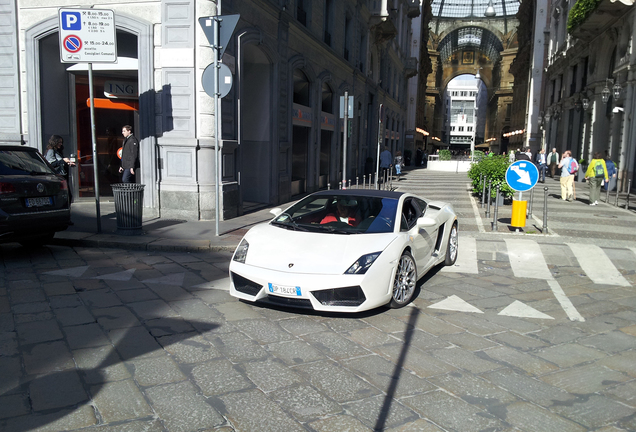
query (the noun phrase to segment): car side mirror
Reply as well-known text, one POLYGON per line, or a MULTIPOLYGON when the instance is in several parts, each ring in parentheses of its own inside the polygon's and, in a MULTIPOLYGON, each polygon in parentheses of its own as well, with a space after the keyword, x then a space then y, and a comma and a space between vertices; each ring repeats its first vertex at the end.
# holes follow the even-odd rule
POLYGON ((270 213, 276 217, 280 215, 282 213, 282 209, 280 208, 274 208, 269 211, 269 213, 270 213))
POLYGON ((418 227, 434 227, 432 226, 438 225, 437 224, 436 220, 430 217, 423 216, 418 219, 417 223, 418 227))

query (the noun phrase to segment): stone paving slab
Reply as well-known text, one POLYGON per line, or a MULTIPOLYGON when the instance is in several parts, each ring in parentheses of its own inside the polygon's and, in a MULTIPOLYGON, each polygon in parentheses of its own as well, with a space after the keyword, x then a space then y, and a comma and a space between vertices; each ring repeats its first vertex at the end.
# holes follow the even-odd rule
POLYGON ((631 287, 617 289, 586 282, 572 262, 550 269, 579 281, 563 288, 577 306, 589 305, 590 314, 581 323, 568 320, 544 282, 515 278, 507 262, 479 266, 480 275, 433 273, 421 287, 420 297, 410 306, 399 310, 381 309, 362 314, 322 314, 290 309, 264 307, 237 301, 227 293, 227 264, 231 254, 164 252, 59 247, 44 248, 36 254, 26 253, 19 247, 4 245, 0 273, 0 297, 6 297, 9 312, 0 312, 0 430, 78 430, 92 425, 106 431, 255 430, 372 430, 379 424, 391 431, 427 430, 544 430, 635 429, 636 408, 633 396, 636 358, 634 352, 636 294, 631 287), (554 321, 496 315, 506 301, 515 298, 555 317, 554 321), (485 314, 435 310, 427 307, 453 292, 483 309, 485 314), (31 290, 44 296, 25 303, 18 293, 31 290), (66 269, 77 276, 50 275, 45 272, 66 269), (130 280, 90 279, 115 274, 130 280))

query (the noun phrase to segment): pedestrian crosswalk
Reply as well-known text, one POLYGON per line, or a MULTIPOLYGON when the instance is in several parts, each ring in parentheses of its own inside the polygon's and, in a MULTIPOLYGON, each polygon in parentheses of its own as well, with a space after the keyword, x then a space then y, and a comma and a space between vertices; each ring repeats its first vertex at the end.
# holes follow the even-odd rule
MULTIPOLYGON (((636 248, 630 247, 617 251, 612 255, 624 257, 620 260, 631 264, 631 268, 618 268, 602 247, 592 244, 570 243, 563 245, 548 245, 524 238, 511 238, 496 242, 490 241, 479 241, 470 237, 461 237, 459 244, 458 260, 454 266, 445 267, 440 271, 448 273, 480 274, 478 255, 481 247, 486 253, 495 251, 491 258, 497 261, 497 257, 506 256, 513 276, 517 278, 541 280, 545 281, 570 320, 585 321, 564 291, 555 275, 559 273, 557 266, 552 266, 554 270, 549 268, 544 250, 550 249, 552 256, 560 256, 567 267, 580 270, 578 274, 587 278, 588 283, 621 287, 633 286, 621 271, 633 275, 636 270, 636 248)), ((514 301, 501 311, 498 315, 544 319, 554 318, 519 301, 514 301)), ((427 307, 434 309, 451 310, 463 312, 482 313, 482 311, 455 295, 427 307)), ((487 272, 487 268, 480 271, 487 272)))
MULTIPOLYGON (((512 238, 501 241, 478 240, 471 237, 460 237, 457 261, 454 266, 444 267, 441 272, 476 274, 480 272, 478 264, 478 252, 482 249, 489 252, 493 250, 492 244, 506 245, 503 249, 499 251, 499 255, 507 255, 512 272, 515 277, 548 280, 555 279, 548 265, 544 249, 553 248, 557 246, 541 244, 533 240, 512 238)), ((593 244, 577 243, 567 243, 567 247, 570 252, 569 261, 580 269, 592 283, 597 284, 628 287, 632 285, 609 257, 603 248, 593 244)), ((636 247, 622 248, 626 262, 636 262, 636 247)), ((568 254, 564 252, 563 248, 553 253, 563 254, 566 259, 568 254)), ((630 268, 622 269, 627 272, 636 270, 636 263, 630 268)))

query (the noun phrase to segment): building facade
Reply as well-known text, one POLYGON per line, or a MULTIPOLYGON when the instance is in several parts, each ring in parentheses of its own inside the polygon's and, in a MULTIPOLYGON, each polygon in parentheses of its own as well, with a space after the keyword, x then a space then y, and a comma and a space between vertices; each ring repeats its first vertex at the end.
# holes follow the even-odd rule
POLYGON ((601 0, 593 8, 585 9, 585 5, 570 1, 559 0, 550 2, 548 13, 548 32, 546 36, 546 51, 542 126, 544 130, 545 149, 555 147, 561 153, 567 149, 572 151, 573 156, 586 162, 591 160, 595 152, 606 153, 618 165, 618 189, 626 192, 630 180, 635 181, 634 166, 636 162, 636 122, 632 114, 636 101, 635 81, 636 57, 633 46, 634 36, 636 32, 636 17, 632 0, 613 1, 601 0))
POLYGON ((137 181, 146 185, 144 199, 145 215, 194 220, 213 220, 215 213, 215 118, 220 116, 221 183, 221 219, 231 218, 257 207, 283 203, 331 184, 334 188, 343 177, 356 181, 374 168, 379 142, 394 151, 403 149, 406 129, 407 79, 418 71, 410 49, 411 20, 420 14, 419 1, 397 0, 217 0, 157 0, 95 3, 92 8, 114 10, 117 33, 118 63, 93 65, 97 162, 93 163, 88 95, 90 90, 86 64, 61 64, 57 8, 71 6, 66 2, 27 0, 0 0, 5 48, 0 54, 0 72, 6 80, 0 95, 0 136, 4 141, 20 143, 44 150, 49 136, 56 134, 65 138, 65 154, 77 154, 79 162, 72 181, 75 198, 95 196, 94 171, 97 166, 100 196, 110 196, 110 184, 118 182, 116 150, 122 144, 121 127, 129 123, 140 142, 140 168, 137 181), (201 83, 202 72, 213 62, 213 52, 197 18, 216 15, 241 14, 222 60, 232 73, 234 84, 217 111, 201 83), (353 115, 347 127, 340 117, 339 99, 346 91, 353 99, 353 115), (344 130, 348 133, 346 168, 343 164, 344 130))

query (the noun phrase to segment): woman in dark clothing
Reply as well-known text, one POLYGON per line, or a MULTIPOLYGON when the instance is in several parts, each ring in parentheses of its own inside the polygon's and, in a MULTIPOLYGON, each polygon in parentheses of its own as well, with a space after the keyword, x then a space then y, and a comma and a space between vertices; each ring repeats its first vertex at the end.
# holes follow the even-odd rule
POLYGON ((52 135, 49 139, 46 151, 45 158, 51 165, 54 168, 55 172, 64 176, 68 179, 68 166, 75 166, 75 163, 71 162, 70 159, 63 156, 63 138, 58 135, 52 135))

